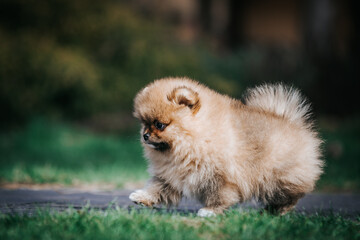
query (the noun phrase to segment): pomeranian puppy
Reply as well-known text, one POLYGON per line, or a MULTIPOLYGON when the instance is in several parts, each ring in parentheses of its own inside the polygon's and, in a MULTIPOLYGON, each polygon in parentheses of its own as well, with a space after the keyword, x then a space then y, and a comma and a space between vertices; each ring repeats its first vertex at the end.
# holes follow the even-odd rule
POLYGON ((134 101, 134 116, 142 122, 141 138, 146 158, 149 160, 149 171, 151 178, 144 189, 133 192, 129 197, 135 203, 147 206, 157 204, 176 205, 183 196, 197 199, 205 206, 198 211, 198 215, 203 217, 217 215, 234 204, 254 198, 264 203, 266 209, 276 213, 284 214, 295 206, 299 199, 312 190, 322 171, 322 165, 320 149, 321 141, 308 118, 309 114, 309 107, 298 91, 281 85, 264 85, 247 91, 244 103, 240 101, 218 93, 195 81, 185 78, 165 78, 153 82, 139 92, 134 101))

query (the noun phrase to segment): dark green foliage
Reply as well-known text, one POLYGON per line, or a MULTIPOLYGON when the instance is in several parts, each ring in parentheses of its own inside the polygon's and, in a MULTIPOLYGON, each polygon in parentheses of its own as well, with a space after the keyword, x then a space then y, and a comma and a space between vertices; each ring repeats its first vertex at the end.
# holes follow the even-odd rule
MULTIPOLYGON (((55 117, 76 118, 88 116, 95 113, 107 111, 128 110, 132 109, 132 100, 136 92, 149 82, 157 78, 169 76, 190 76, 214 85, 224 85, 229 94, 234 86, 225 77, 218 77, 222 67, 217 70, 206 67, 209 58, 217 67, 216 56, 205 55, 200 47, 183 45, 177 40, 173 30, 165 24, 141 17, 127 4, 116 1, 107 0, 99 2, 87 1, 56 0, 40 1, 5 0, 0 2, 0 101, 2 109, 7 113, 2 120, 7 122, 25 120, 38 115, 55 117), (219 83, 225 80, 224 84, 219 83)), ((240 77, 237 73, 230 78, 240 77)))
POLYGON ((99 2, 84 0, 77 1, 65 0, 26 1, 22 0, 5 0, 0 2, 0 107, 5 114, 0 120, 6 124, 28 120, 35 116, 70 119, 87 117, 101 112, 128 111, 132 109, 132 101, 137 91, 154 79, 171 76, 189 76, 223 93, 240 98, 246 87, 265 82, 279 81, 293 84, 306 91, 312 88, 315 72, 296 50, 272 50, 256 48, 243 48, 230 53, 214 54, 209 45, 197 39, 187 43, 180 40, 175 27, 166 22, 144 17, 136 12, 129 2, 106 0, 99 2))

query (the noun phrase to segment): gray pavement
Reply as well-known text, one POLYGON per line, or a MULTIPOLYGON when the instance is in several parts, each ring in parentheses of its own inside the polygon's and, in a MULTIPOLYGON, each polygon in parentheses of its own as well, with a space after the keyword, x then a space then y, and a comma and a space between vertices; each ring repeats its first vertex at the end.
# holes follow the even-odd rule
MULTIPOLYGON (((104 210, 110 207, 118 206, 125 209, 142 209, 130 201, 128 197, 131 190, 123 190, 107 192, 80 192, 75 189, 47 190, 40 190, 18 189, 14 190, 0 189, 0 212, 7 214, 27 214, 31 215, 36 213, 38 209, 44 208, 53 211, 63 211, 71 207, 75 209, 80 209, 86 205, 92 208, 97 209, 104 210)), ((295 210, 305 214, 328 214, 333 213, 342 215, 346 217, 355 218, 360 216, 360 194, 332 194, 314 193, 307 195, 302 199, 298 203, 295 210)), ((168 209, 163 206, 157 206, 155 211, 165 211, 185 213, 194 213, 203 205, 193 200, 183 199, 180 204, 176 207, 168 209)), ((253 201, 234 206, 240 209, 250 209, 248 208, 260 209, 261 205, 253 201)))

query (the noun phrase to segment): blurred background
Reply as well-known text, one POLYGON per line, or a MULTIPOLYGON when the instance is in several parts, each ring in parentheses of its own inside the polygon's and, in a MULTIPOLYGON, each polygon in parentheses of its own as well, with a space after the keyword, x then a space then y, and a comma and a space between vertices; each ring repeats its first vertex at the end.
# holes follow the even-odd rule
POLYGON ((2 111, 0 134, 0 186, 9 187, 24 184, 53 184, 83 186, 87 184, 112 188, 120 187, 131 188, 141 185, 147 177, 146 166, 137 134, 139 126, 131 114, 133 99, 137 91, 155 79, 170 76, 188 76, 232 97, 240 98, 245 89, 266 82, 282 82, 299 88, 312 104, 317 125, 325 142, 323 148, 326 161, 325 173, 319 183, 318 191, 360 191, 360 122, 358 102, 360 63, 359 15, 356 11, 355 0, 258 0, 252 1, 222 0, 106 0, 100 1, 78 0, 0 0, 0 106, 2 111))

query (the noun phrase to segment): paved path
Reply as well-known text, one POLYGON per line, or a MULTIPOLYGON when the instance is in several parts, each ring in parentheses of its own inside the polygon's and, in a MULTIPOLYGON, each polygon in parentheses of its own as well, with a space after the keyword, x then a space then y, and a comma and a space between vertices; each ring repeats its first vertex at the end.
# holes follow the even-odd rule
MULTIPOLYGON (((75 189, 49 190, 32 190, 22 189, 12 190, 0 189, 0 212, 7 214, 17 213, 24 214, 34 214, 40 208, 46 208, 57 211, 61 211, 66 209, 70 206, 76 209, 80 209, 84 206, 88 204, 93 208, 98 209, 107 209, 110 204, 117 205, 122 208, 128 209, 133 208, 140 208, 127 199, 131 190, 126 190, 107 192, 97 192, 93 193, 85 192, 80 192, 75 189)), ((322 214, 337 213, 347 217, 354 218, 360 216, 360 194, 327 194, 316 193, 307 195, 299 201, 296 207, 296 211, 308 214, 313 214, 318 213, 322 214)), ((195 213, 202 205, 192 200, 183 199, 179 206, 175 208, 169 209, 159 206, 158 211, 172 211, 186 213, 195 213)), ((238 205, 239 208, 253 208, 257 209, 262 207, 254 201, 238 205)))

